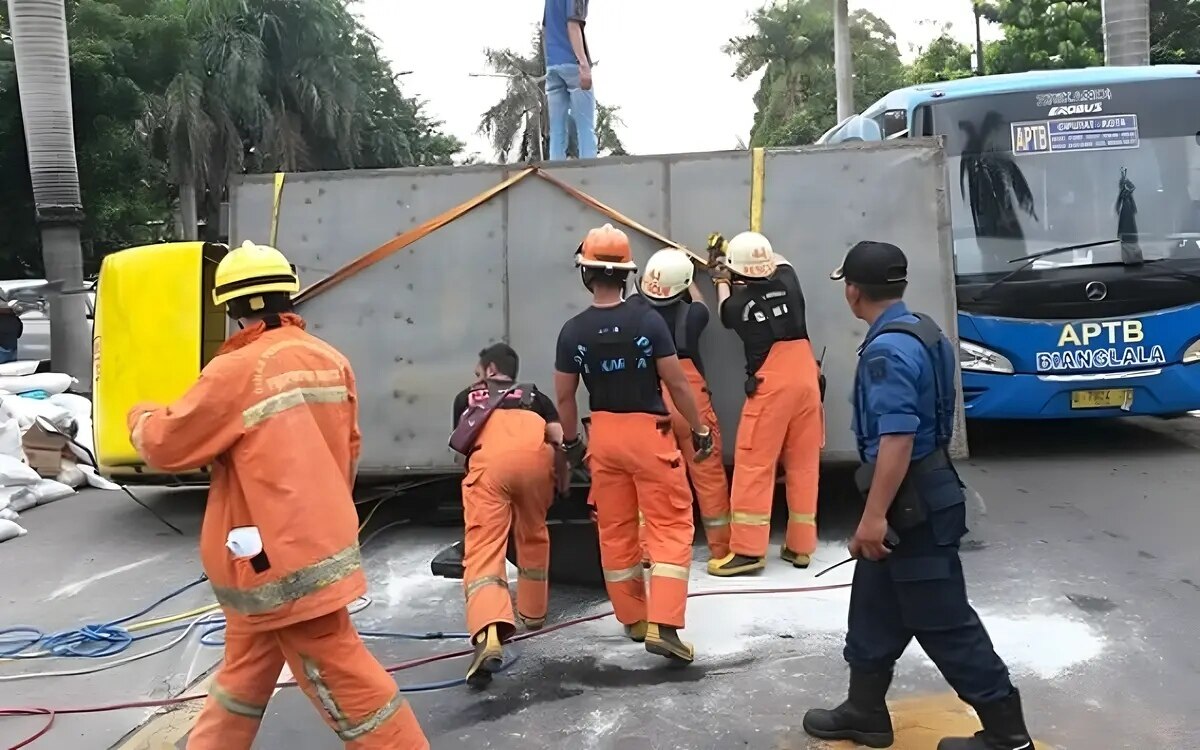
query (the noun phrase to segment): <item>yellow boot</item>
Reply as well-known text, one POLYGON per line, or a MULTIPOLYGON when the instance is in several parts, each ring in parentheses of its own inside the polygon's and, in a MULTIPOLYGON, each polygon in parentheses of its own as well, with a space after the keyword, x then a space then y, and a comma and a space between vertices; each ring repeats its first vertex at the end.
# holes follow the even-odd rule
POLYGON ((486 686, 491 682, 493 674, 499 670, 503 663, 503 650, 497 624, 490 624, 472 638, 475 654, 466 676, 466 681, 469 686, 478 689, 486 686))
POLYGON ((625 626, 625 632, 628 637, 635 642, 640 643, 645 641, 647 634, 648 626, 647 622, 643 620, 633 624, 625 626))
POLYGON ((677 628, 651 623, 648 626, 645 638, 645 648, 650 653, 665 657, 674 661, 689 664, 694 660, 695 653, 693 645, 680 639, 677 633, 677 628))
POLYGON ((527 617, 518 613, 518 617, 525 629, 529 631, 536 631, 545 626, 546 617, 536 618, 527 617))
POLYGON ((791 564, 795 567, 800 569, 804 569, 808 568, 811 562, 811 556, 797 553, 791 550, 785 545, 781 547, 781 559, 791 564))
POLYGON ((764 557, 753 557, 731 553, 723 558, 710 560, 707 567, 709 575, 724 577, 728 577, 740 575, 763 569, 766 563, 764 557))

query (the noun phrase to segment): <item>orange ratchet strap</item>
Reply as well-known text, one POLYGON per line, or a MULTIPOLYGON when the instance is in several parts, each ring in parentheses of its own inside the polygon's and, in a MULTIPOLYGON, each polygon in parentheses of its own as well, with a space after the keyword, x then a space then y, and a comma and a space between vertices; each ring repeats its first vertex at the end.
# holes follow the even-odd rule
POLYGON ((572 197, 611 219, 627 226, 644 235, 661 243, 665 246, 681 250, 688 254, 694 262, 707 266, 708 261, 689 250, 684 246, 643 225, 613 208, 544 171, 537 169, 537 176, 552 184, 572 197))
POLYGON ((319 294, 394 253, 412 244, 490 200, 527 177, 534 174, 553 185, 577 200, 609 218, 667 246, 685 251, 696 263, 707 266, 707 260, 695 254, 682 245, 666 237, 535 166, 530 166, 483 192, 410 230, 399 235, 372 251, 352 261, 338 270, 301 291, 294 299, 294 303, 298 304, 319 294))

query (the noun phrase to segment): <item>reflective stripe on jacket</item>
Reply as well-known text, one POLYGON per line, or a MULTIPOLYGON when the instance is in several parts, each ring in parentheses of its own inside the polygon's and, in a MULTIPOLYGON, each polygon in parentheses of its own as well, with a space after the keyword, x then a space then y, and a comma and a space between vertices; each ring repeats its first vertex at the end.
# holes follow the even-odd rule
POLYGON ((168 471, 184 471, 212 465, 212 480, 200 540, 202 564, 226 616, 253 630, 278 628, 337 611, 367 591, 357 543, 358 518, 351 494, 360 448, 355 381, 348 360, 331 346, 305 332, 302 318, 283 314, 272 327, 260 322, 233 335, 204 369, 197 383, 177 402, 164 408, 147 405, 134 407, 129 416, 131 429, 148 410, 140 435, 140 453, 151 466, 168 471), (258 527, 269 568, 257 573, 250 559, 235 559, 225 546, 230 529, 245 526, 258 527))

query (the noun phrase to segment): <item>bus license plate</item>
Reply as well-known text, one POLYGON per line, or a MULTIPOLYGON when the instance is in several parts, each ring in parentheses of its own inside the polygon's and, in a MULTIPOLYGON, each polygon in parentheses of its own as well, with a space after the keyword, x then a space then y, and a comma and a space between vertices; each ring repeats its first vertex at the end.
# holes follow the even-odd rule
POLYGON ((1132 405, 1133 395, 1132 389, 1106 389, 1102 390, 1095 390, 1073 391, 1071 395, 1071 409, 1106 408, 1119 408, 1128 409, 1132 405))

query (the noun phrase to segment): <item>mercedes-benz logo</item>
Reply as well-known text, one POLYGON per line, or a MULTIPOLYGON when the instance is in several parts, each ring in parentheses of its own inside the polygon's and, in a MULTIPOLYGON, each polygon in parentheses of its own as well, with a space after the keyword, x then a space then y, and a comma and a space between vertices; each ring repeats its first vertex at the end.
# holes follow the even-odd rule
POLYGON ((1085 295, 1089 301, 1103 301, 1107 296, 1108 291, 1105 284, 1098 281, 1094 281, 1088 283, 1085 287, 1085 295))

